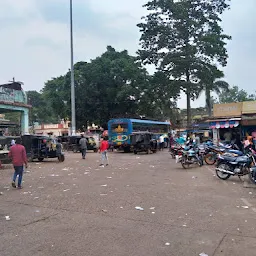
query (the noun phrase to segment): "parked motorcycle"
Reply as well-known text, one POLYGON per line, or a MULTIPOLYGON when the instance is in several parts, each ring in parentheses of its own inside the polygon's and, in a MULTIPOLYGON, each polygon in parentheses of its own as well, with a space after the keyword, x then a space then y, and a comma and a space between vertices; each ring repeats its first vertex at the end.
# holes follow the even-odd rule
POLYGON ((204 160, 206 164, 210 165, 214 165, 216 163, 218 156, 218 155, 222 155, 226 153, 229 153, 235 156, 242 156, 243 154, 244 153, 239 150, 238 150, 236 145, 235 144, 231 145, 227 145, 214 146, 208 146, 206 147, 206 151, 204 156, 204 160))
POLYGON ((239 176, 249 175, 250 180, 254 183, 256 184, 256 168, 255 153, 252 149, 251 151, 247 153, 247 155, 235 157, 229 154, 218 155, 218 161, 216 169, 216 174, 219 178, 223 180, 227 180, 231 176, 239 176))
POLYGON ((201 167, 203 164, 203 158, 199 151, 198 147, 194 147, 191 145, 184 148, 182 155, 182 157, 180 159, 181 164, 184 169, 186 169, 190 167, 190 165, 194 164, 198 164, 201 167))
POLYGON ((173 159, 175 159, 177 155, 180 155, 180 151, 181 153, 183 149, 181 145, 177 144, 176 145, 172 145, 170 149, 170 153, 173 159))

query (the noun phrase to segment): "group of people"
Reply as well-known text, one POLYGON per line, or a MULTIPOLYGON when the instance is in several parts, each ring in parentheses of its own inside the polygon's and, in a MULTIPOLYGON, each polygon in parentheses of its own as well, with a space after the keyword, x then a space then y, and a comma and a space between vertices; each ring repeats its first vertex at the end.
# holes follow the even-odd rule
MULTIPOLYGON (((109 143, 108 142, 107 137, 103 137, 103 140, 101 140, 99 150, 100 155, 101 153, 101 163, 100 165, 101 167, 106 165, 107 166, 109 165, 108 154, 109 143)), ((84 159, 86 158, 87 144, 87 139, 83 136, 85 135, 81 135, 81 138, 79 142, 81 154, 82 154, 82 159, 84 159)))

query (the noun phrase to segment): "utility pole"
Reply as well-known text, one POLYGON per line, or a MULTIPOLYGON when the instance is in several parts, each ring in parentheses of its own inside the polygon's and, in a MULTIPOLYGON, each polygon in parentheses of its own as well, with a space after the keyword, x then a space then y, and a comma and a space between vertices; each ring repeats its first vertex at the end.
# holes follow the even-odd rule
POLYGON ((74 66, 73 47, 73 19, 72 4, 72 0, 70 0, 70 42, 71 60, 71 114, 72 118, 71 119, 71 123, 72 135, 75 135, 76 131, 76 120, 75 101, 75 91, 74 72, 74 66))

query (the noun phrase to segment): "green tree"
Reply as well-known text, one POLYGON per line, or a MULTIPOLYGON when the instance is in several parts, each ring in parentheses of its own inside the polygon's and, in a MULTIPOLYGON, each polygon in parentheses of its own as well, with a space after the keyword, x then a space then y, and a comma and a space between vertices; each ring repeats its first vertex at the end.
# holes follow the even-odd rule
POLYGON ((56 117, 54 116, 54 112, 51 107, 48 103, 47 100, 45 100, 42 94, 36 91, 27 91, 26 94, 27 94, 28 104, 32 106, 32 107, 30 110, 30 124, 32 125, 35 123, 33 122, 45 123, 54 122, 56 121, 56 117))
MULTIPOLYGON (((53 112, 51 116, 58 122, 62 119, 68 119, 70 116, 71 103, 70 100, 70 80, 69 80, 67 75, 63 75, 65 76, 60 76, 47 81, 45 84, 44 88, 42 90, 42 94, 44 101, 48 103, 47 104, 48 108, 53 112)), ((70 75, 70 71, 69 73, 69 77, 70 75)))
POLYGON ((166 74, 162 72, 157 72, 152 76, 150 77, 148 82, 145 88, 142 88, 142 94, 140 99, 140 103, 139 107, 140 109, 139 113, 153 119, 157 118, 158 120, 177 119, 173 116, 176 114, 177 104, 176 104, 179 94, 179 87, 176 86, 174 82, 170 80, 166 74))
POLYGON ((200 74, 202 87, 199 95, 203 92, 205 93, 206 105, 208 116, 212 116, 212 107, 213 105, 211 92, 215 92, 217 95, 224 91, 228 91, 229 87, 229 84, 225 81, 220 79, 224 77, 224 73, 217 68, 216 66, 212 65, 209 67, 208 65, 207 67, 202 69, 202 73, 200 74))
POLYGON ((144 64, 154 64, 158 70, 167 74, 170 79, 186 93, 187 97, 187 120, 188 126, 191 122, 191 99, 196 98, 203 85, 201 80, 204 79, 202 70, 211 70, 217 63, 221 66, 225 66, 227 61, 227 53, 225 40, 231 38, 223 33, 223 29, 220 26, 221 19, 220 15, 229 7, 228 0, 167 0, 151 0, 145 6, 149 13, 138 26, 142 34, 140 40, 142 49, 138 52, 144 64))
POLYGON ((217 80, 219 81, 216 81, 211 84, 207 84, 205 87, 206 104, 207 112, 210 118, 212 115, 212 107, 213 107, 212 103, 212 99, 211 92, 214 92, 218 95, 223 92, 228 92, 229 90, 229 84, 225 81, 221 80, 217 80))
POLYGON ((248 101, 252 101, 256 100, 256 95, 254 94, 248 94, 245 90, 241 89, 240 90, 238 86, 232 86, 227 92, 226 90, 222 91, 219 95, 219 103, 226 103, 239 102, 248 101))
MULTIPOLYGON (((143 90, 146 88, 149 81, 149 76, 145 68, 144 69, 135 57, 129 55, 126 50, 119 52, 110 46, 108 46, 107 51, 95 59, 88 62, 79 62, 74 65, 75 75, 76 111, 77 128, 82 129, 89 123, 94 122, 106 126, 107 121, 111 118, 118 117, 130 117, 140 115, 139 111, 144 112, 138 107, 143 97, 143 90)), ((66 75, 52 79, 46 83, 43 89, 43 95, 49 102, 56 115, 62 117, 70 117, 70 71, 66 75)))

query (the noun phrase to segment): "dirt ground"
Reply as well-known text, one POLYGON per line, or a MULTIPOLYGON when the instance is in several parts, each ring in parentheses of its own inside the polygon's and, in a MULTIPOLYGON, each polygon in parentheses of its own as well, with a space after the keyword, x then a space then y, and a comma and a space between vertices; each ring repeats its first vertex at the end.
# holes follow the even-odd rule
POLYGON ((110 166, 103 168, 99 167, 100 154, 88 152, 86 160, 82 160, 80 154, 67 153, 65 162, 61 163, 51 160, 40 163, 31 163, 24 176, 23 190, 12 189, 10 183, 13 171, 11 167, 0 171, 0 240, 0 256, 102 256, 108 255, 115 256, 191 256, 195 255, 222 256, 249 256, 256 255, 256 191, 254 187, 248 188, 244 187, 244 183, 235 177, 227 181, 222 181, 216 177, 212 167, 206 166, 193 168, 185 170, 171 158, 167 151, 149 155, 143 154, 138 155, 119 153, 110 153, 110 166), (5 220, 7 215, 11 220, 5 220))

